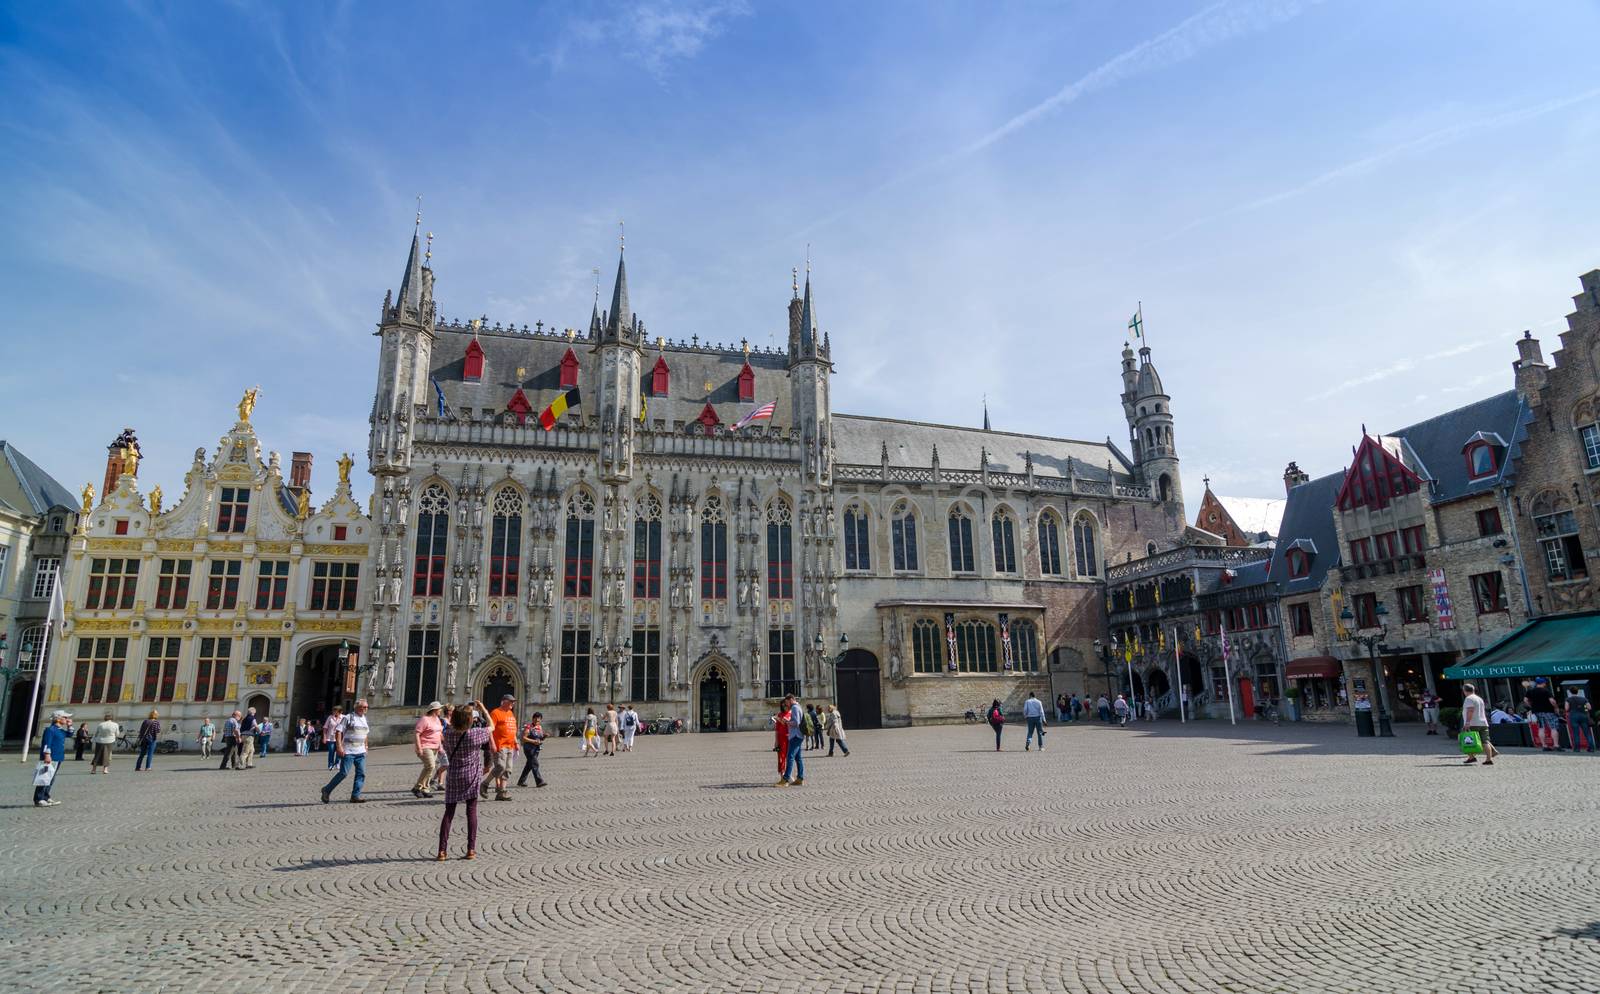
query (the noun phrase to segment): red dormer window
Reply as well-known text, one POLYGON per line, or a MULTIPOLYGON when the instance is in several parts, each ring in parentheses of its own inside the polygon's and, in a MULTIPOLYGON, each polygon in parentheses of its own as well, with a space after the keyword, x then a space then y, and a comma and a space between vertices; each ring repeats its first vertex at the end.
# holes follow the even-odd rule
POLYGON ((1470 479, 1477 480, 1493 476, 1498 469, 1495 448, 1487 441, 1479 441, 1471 444, 1463 451, 1470 479))
POLYGON ((1310 566, 1309 559, 1303 550, 1297 548, 1286 551, 1286 562, 1291 578, 1301 578, 1308 575, 1310 566))
POLYGON ((721 423, 720 419, 717 414, 711 403, 707 402, 702 411, 696 420, 701 423, 704 429, 704 433, 708 436, 712 435, 714 427, 721 423))
POLYGON ((738 375, 738 386, 739 398, 741 402, 749 402, 755 399, 755 375, 750 364, 746 361, 738 375))
POLYGON ((468 345, 465 352, 463 372, 463 378, 468 381, 480 381, 483 375, 484 359, 485 355, 484 351, 475 337, 468 345))
POLYGON ((565 389, 578 386, 579 360, 570 346, 560 362, 560 388, 565 389))
POLYGON ((667 396, 669 389, 669 368, 663 356, 658 358, 651 372, 651 396, 662 397, 667 396))
POLYGON ((525 424, 528 416, 532 411, 532 407, 522 390, 518 388, 508 402, 507 410, 514 414, 519 425, 525 424))

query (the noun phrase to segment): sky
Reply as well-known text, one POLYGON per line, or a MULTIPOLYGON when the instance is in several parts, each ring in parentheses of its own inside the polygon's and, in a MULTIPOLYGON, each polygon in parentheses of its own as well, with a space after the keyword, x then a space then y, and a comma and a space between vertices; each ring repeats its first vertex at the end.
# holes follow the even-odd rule
POLYGON ((0 14, 0 180, 6 189, 0 279, 8 314, 0 358, 0 432, 74 491, 102 478, 106 446, 124 425, 136 427, 145 454, 140 483, 176 493, 196 446, 216 447, 246 386, 262 387, 254 419, 264 450, 315 452, 314 490, 330 494, 340 451, 363 457, 375 377, 378 308, 400 278, 420 196, 444 316, 584 327, 599 267, 607 298, 624 220, 633 307, 656 336, 784 345, 791 270, 811 262, 819 321, 833 341, 835 411, 978 426, 985 397, 995 429, 1125 443, 1118 358, 1137 306, 1172 403, 1191 515, 1206 475, 1220 494, 1275 497, 1290 459, 1314 475, 1340 470, 1362 427, 1391 430, 1511 387, 1515 337, 1528 328, 1553 352, 1581 274, 1600 266, 1600 73, 1594 72, 1600 3, 1546 0, 1537 11, 1488 0, 1308 0, 767 3, 750 0, 626 0, 580 4, 240 3, 10 4, 0 14))

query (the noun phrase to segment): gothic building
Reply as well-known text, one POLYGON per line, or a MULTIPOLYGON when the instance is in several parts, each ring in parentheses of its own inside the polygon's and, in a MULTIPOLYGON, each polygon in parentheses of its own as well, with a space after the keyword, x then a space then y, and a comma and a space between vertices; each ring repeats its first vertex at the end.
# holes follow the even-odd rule
POLYGON ((693 730, 758 727, 784 693, 839 700, 851 726, 949 719, 970 707, 1080 686, 1103 620, 1105 564, 1170 543, 1185 527, 1171 404, 1146 348, 1122 353, 1122 397, 1132 454, 1113 444, 839 414, 831 407, 832 341, 819 320, 809 276, 792 288, 783 350, 652 336, 631 306, 625 260, 619 259, 609 309, 594 308, 584 331, 442 320, 435 305, 434 274, 415 234, 398 291, 385 297, 378 325, 378 369, 368 453, 374 488, 370 599, 362 633, 377 734, 398 737, 427 702, 513 693, 561 721, 612 700, 684 719, 693 730))

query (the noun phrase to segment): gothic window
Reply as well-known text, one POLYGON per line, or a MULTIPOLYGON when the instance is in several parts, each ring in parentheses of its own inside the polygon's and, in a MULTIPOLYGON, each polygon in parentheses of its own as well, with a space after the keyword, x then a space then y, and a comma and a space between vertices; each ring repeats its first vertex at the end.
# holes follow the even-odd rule
POLYGON ((438 696, 440 633, 438 628, 413 628, 409 630, 406 660, 406 675, 403 693, 403 705, 411 707, 421 707, 438 696))
POLYGON ((433 484, 426 488, 419 500, 416 524, 413 595, 419 597, 438 597, 443 596, 449 515, 449 499, 441 485, 433 484))
POLYGON ((1092 517, 1085 512, 1075 518, 1073 528, 1076 573, 1079 578, 1097 576, 1099 560, 1097 554, 1096 528, 1092 517))
POLYGON ((196 675, 193 699, 197 702, 216 702, 225 699, 230 667, 232 638, 228 637, 204 637, 199 640, 196 675))
POLYGON ((942 635, 938 621, 927 618, 920 618, 915 621, 912 628, 913 668, 916 673, 938 673, 944 669, 942 635))
POLYGON ((653 599, 660 598, 662 542, 662 506, 658 496, 652 493, 638 501, 634 532, 634 557, 633 594, 634 598, 653 599))
POLYGON ((170 702, 174 700, 176 676, 182 639, 175 638, 152 638, 149 642, 142 699, 147 702, 170 702))
POLYGON ((998 509, 992 517, 992 532, 994 568, 997 573, 1015 573, 1017 569, 1015 549, 1015 520, 1006 509, 998 509))
POLYGON ((492 597, 515 597, 518 592, 520 572, 520 553, 523 501, 519 493, 510 487, 502 487, 494 496, 492 506, 488 595, 492 597))
POLYGON ((630 673, 631 699, 635 701, 653 701, 661 699, 661 667, 660 628, 634 629, 632 635, 632 656, 630 673))
POLYGON ((962 506, 956 505, 951 508, 948 518, 948 540, 950 560, 950 568, 952 572, 975 572, 975 566, 971 518, 962 506))
POLYGON ((712 600, 725 600, 727 596, 727 526, 723 504, 719 494, 707 495, 701 513, 701 598, 712 600))
POLYGON ((996 631, 995 627, 987 622, 974 619, 956 623, 955 628, 958 671, 963 672, 999 672, 996 631))
POLYGON ((70 696, 70 703, 116 703, 120 698, 129 639, 124 638, 84 638, 79 640, 77 656, 70 696))
POLYGON ((768 571, 767 594, 769 600, 793 598, 792 530, 792 511, 787 501, 780 498, 772 501, 767 508, 767 549, 768 571))
POLYGON ((589 695, 591 658, 590 649, 591 632, 587 629, 564 628, 562 632, 562 643, 558 684, 558 703, 577 703, 587 700, 589 695))
POLYGON ((131 609, 134 604, 140 560, 132 558, 92 558, 85 605, 85 609, 131 609))
MULTIPOLYGON (((592 497, 586 490, 577 490, 568 498, 566 510, 566 531, 563 592, 566 597, 587 597, 592 595, 595 505, 592 497)), ((587 647, 583 654, 587 660, 587 647)))
POLYGON ((218 516, 217 531, 225 533, 241 533, 245 531, 248 516, 250 492, 249 487, 220 487, 218 494, 218 516))
POLYGON ((1040 574, 1047 576, 1059 576, 1062 572, 1060 549, 1059 520, 1053 511, 1045 511, 1039 518, 1039 542, 1040 574))
POLYGON ((1159 477, 1158 484, 1158 493, 1160 501, 1167 501, 1172 499, 1172 492, 1171 479, 1168 474, 1163 474, 1159 477))
POLYGON ((919 569, 919 562, 916 519, 914 512, 907 501, 900 501, 894 507, 891 526, 893 553, 893 566, 896 571, 915 571, 919 569))
POLYGON ((791 628, 769 628, 768 661, 769 671, 767 691, 767 697, 781 697, 787 694, 800 693, 795 645, 795 631, 791 628))
POLYGON ((477 339, 473 338, 469 343, 465 351, 463 371, 463 378, 468 381, 476 382, 481 380, 483 374, 485 353, 477 339))
POLYGON ((1014 669, 1023 672, 1037 672, 1039 668, 1039 659, 1037 631, 1031 620, 1010 621, 1009 632, 1011 638, 1014 669))
POLYGON ((844 512, 844 528, 845 566, 846 570, 870 570, 869 530, 866 510, 859 505, 850 505, 844 512))

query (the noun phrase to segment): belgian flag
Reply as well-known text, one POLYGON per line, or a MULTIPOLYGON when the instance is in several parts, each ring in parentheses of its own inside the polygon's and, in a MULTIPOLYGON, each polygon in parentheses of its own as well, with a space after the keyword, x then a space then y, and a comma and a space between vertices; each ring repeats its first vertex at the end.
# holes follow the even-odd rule
POLYGON ((569 409, 580 404, 580 393, 578 388, 574 388, 558 396, 539 416, 539 422, 542 428, 547 431, 552 430, 557 420, 569 409))

